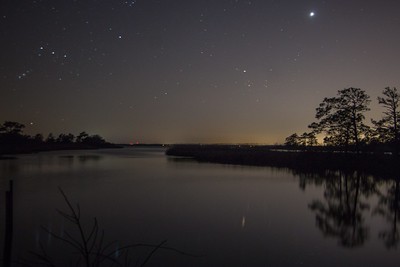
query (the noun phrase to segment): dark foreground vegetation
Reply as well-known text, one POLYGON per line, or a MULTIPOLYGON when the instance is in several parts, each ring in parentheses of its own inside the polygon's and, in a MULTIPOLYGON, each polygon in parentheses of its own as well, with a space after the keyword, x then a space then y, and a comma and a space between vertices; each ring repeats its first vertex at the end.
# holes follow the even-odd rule
MULTIPOLYGON (((113 266, 145 266, 158 250, 164 250, 176 253, 180 255, 194 257, 200 257, 200 255, 190 254, 166 245, 167 239, 158 244, 137 243, 119 246, 115 250, 116 241, 110 242, 105 241, 105 233, 100 228, 97 218, 94 218, 92 226, 88 228, 87 225, 83 225, 81 209, 79 204, 73 205, 60 187, 59 190, 67 206, 67 211, 56 210, 64 218, 65 222, 72 226, 71 230, 64 230, 60 233, 56 233, 43 226, 41 227, 44 233, 48 235, 48 239, 52 238, 59 242, 61 254, 56 256, 52 255, 50 246, 40 242, 40 251, 30 251, 30 258, 23 258, 12 261, 12 246, 13 224, 12 214, 13 212, 13 182, 10 180, 10 189, 7 193, 6 214, 6 240, 4 248, 4 253, 2 261, 4 267, 19 266, 31 267, 38 266, 47 266, 51 267, 62 266, 90 267, 113 266), (73 250, 70 255, 69 252, 68 247, 73 250)), ((53 243, 52 248, 54 249, 57 245, 53 243)))
POLYGON ((33 136, 22 133, 26 125, 16 122, 10 121, 6 121, 2 124, 0 124, 0 156, 6 154, 11 154, 30 153, 42 151, 61 150, 84 149, 112 148, 116 148, 117 146, 104 140, 104 138, 98 135, 90 135, 85 132, 81 132, 77 137, 70 133, 66 134, 60 134, 56 137, 51 132, 46 138, 41 134, 37 134, 33 136))

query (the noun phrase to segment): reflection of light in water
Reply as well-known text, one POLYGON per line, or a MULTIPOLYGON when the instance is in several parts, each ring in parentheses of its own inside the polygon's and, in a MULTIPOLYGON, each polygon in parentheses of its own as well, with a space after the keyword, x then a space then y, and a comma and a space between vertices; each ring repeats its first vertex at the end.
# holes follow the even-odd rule
POLYGON ((244 216, 242 216, 242 223, 241 224, 243 229, 245 227, 246 223, 246 217, 244 216))

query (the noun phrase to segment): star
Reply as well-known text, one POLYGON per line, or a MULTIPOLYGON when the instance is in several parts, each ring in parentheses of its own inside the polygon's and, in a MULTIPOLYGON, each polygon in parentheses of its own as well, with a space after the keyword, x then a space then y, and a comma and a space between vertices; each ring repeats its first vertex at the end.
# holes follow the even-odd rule
POLYGON ((314 17, 315 16, 315 12, 313 11, 312 10, 309 14, 310 17, 314 17))

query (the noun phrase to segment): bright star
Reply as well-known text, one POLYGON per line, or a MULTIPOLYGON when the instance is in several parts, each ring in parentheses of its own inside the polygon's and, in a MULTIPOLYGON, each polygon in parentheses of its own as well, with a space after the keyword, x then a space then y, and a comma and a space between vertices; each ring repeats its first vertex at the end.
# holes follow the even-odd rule
POLYGON ((315 15, 315 12, 310 12, 309 16, 312 17, 316 16, 315 15))

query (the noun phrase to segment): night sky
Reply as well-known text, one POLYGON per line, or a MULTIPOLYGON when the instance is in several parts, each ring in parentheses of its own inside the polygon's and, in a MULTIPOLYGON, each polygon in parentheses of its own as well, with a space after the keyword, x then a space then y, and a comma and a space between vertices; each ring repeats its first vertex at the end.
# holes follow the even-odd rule
POLYGON ((117 0, 2 0, 0 6, 0 85, 0 123, 10 120, 26 124, 26 133, 58 134, 63 132, 99 134, 112 142, 142 142, 181 143, 193 142, 222 143, 282 143, 285 137, 294 132, 303 133, 314 119, 315 109, 324 97, 333 97, 339 89, 357 87, 366 90, 373 100, 368 117, 378 119, 382 110, 378 108, 376 98, 386 86, 400 86, 400 0, 338 0, 334 1, 270 0, 158 0, 121 1, 117 0))

